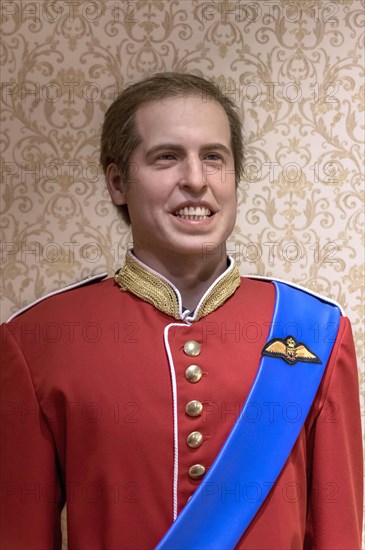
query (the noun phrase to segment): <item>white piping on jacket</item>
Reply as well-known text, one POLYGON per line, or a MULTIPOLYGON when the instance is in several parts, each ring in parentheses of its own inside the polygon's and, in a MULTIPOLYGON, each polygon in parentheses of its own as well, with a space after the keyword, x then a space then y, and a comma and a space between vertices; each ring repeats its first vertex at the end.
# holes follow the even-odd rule
POLYGON ((164 328, 164 341, 165 347, 168 357, 170 372, 172 389, 173 405, 173 424, 174 438, 173 483, 173 520, 175 520, 177 516, 178 504, 177 497, 178 489, 178 425, 177 402, 177 390, 175 369, 171 350, 168 339, 169 328, 178 326, 183 327, 190 326, 189 324, 181 323, 171 323, 164 328))

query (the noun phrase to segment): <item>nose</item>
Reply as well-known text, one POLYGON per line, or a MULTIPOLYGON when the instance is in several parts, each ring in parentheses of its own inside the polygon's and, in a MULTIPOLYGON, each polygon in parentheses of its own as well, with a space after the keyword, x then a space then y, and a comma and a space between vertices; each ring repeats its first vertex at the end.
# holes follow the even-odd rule
POLYGON ((206 181, 207 179, 204 173, 203 168, 203 164, 199 156, 192 155, 185 158, 181 165, 181 170, 180 179, 179 183, 181 187, 188 189, 192 192, 198 193, 202 191, 207 185, 206 181))

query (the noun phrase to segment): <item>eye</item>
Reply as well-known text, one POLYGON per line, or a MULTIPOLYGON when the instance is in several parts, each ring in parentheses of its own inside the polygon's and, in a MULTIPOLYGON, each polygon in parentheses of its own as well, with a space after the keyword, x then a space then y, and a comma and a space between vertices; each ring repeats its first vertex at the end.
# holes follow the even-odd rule
POLYGON ((155 159, 158 161, 163 160, 161 161, 168 160, 166 161, 175 160, 176 156, 173 154, 169 153, 165 153, 160 155, 155 159))
POLYGON ((214 153, 209 153, 205 155, 204 160, 216 162, 222 162, 223 160, 222 156, 220 154, 214 153))

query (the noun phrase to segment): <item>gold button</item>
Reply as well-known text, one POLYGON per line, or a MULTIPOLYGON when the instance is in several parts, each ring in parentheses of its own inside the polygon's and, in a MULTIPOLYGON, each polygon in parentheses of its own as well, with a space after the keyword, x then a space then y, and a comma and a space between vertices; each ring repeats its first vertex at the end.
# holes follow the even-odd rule
POLYGON ((201 351, 201 347, 199 343, 193 340, 188 340, 184 345, 184 352, 186 355, 194 357, 199 355, 201 351))
POLYGON ((196 417, 202 414, 203 407, 202 403, 196 400, 191 400, 193 401, 188 402, 186 406, 186 412, 187 416, 196 417))
POLYGON ((206 469, 205 468, 203 465, 199 464, 195 464, 189 468, 189 474, 190 478, 194 479, 198 479, 202 478, 205 474, 206 469))
POLYGON ((185 374, 185 376, 187 380, 191 383, 195 383, 199 382, 202 377, 202 369, 197 365, 191 365, 186 369, 185 374))
POLYGON ((200 432, 196 431, 190 433, 187 437, 187 445, 191 448, 196 448, 201 446, 203 442, 203 436, 200 432))

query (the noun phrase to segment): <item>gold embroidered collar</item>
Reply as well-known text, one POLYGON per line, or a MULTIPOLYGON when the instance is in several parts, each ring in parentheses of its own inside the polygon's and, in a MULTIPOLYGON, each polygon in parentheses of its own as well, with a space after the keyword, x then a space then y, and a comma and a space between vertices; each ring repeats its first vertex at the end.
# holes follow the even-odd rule
POLYGON ((177 288, 167 279, 147 266, 133 255, 131 251, 128 251, 126 256, 124 265, 119 269, 115 275, 115 280, 123 290, 131 292, 143 300, 151 304, 161 311, 178 320, 197 321, 212 312, 220 306, 233 294, 240 284, 240 276, 238 268, 231 257, 230 264, 226 271, 213 283, 203 296, 194 312, 183 312, 181 297, 177 288))

